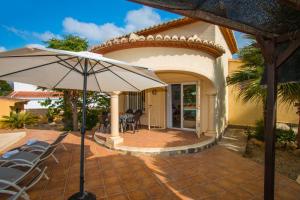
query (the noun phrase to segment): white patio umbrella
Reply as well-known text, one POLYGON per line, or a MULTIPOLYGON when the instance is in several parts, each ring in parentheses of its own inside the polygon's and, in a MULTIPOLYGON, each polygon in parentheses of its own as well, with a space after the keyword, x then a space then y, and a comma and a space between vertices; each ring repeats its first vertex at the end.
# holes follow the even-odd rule
POLYGON ((89 52, 75 52, 37 47, 33 46, 0 53, 0 80, 4 80, 31 84, 52 89, 58 88, 63 89, 68 89, 83 90, 83 109, 81 133, 80 175, 80 191, 69 198, 72 199, 95 199, 95 195, 84 190, 84 144, 86 117, 86 95, 87 91, 109 92, 118 91, 140 91, 154 87, 161 87, 165 85, 153 72, 145 68, 135 66, 119 61, 103 57, 101 55, 89 52))

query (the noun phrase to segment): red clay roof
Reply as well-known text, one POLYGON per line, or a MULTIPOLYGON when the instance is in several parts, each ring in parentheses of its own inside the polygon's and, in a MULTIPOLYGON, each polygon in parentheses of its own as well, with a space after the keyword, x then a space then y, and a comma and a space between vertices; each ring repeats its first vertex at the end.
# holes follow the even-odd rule
POLYGON ((42 91, 15 91, 8 95, 8 97, 13 98, 45 98, 55 98, 62 97, 63 93, 59 92, 42 91))

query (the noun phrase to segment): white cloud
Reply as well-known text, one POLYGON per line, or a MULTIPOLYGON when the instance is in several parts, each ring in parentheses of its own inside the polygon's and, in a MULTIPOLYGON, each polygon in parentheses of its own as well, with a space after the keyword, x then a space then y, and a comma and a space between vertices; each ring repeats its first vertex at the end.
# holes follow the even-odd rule
POLYGON ((6 48, 2 46, 0 46, 0 52, 2 52, 6 51, 6 48))
MULTIPOLYGON (((124 26, 118 26, 113 23, 97 24, 90 22, 84 22, 74 18, 70 17, 66 17, 63 21, 63 28, 65 33, 77 35, 84 38, 88 39, 92 43, 101 42, 115 37, 147 27, 162 22, 160 15, 151 8, 143 6, 140 9, 128 11, 124 20, 124 26)), ((55 34, 49 31, 41 32, 36 32, 18 29, 12 26, 2 26, 7 30, 17 35, 22 38, 31 42, 42 41, 46 41, 52 38, 62 39, 61 35, 55 34)))
POLYGON ((32 35, 42 41, 47 41, 53 38, 61 39, 61 36, 53 33, 49 31, 47 31, 43 33, 32 32, 32 35))
POLYGON ((129 11, 126 16, 125 20, 126 24, 126 30, 129 32, 135 31, 139 29, 146 28, 144 27, 152 26, 156 24, 161 23, 161 18, 159 14, 157 13, 151 8, 143 6, 141 9, 129 11))
POLYGON ((81 22, 73 18, 69 17, 68 17, 64 19, 63 23, 64 31, 68 33, 75 34, 81 37, 86 38, 89 40, 94 41, 101 41, 106 40, 110 38, 118 36, 124 33, 126 31, 122 28, 118 27, 112 23, 108 23, 101 25, 99 25, 92 23, 81 22))
POLYGON ((60 35, 52 33, 53 32, 47 31, 46 31, 42 33, 26 31, 27 30, 21 30, 14 27, 6 26, 3 27, 7 29, 7 30, 17 35, 22 38, 27 40, 36 39, 42 41, 46 41, 53 38, 57 38, 60 39, 61 37, 60 35))
POLYGON ((139 9, 128 11, 128 12, 125 18, 125 24, 123 27, 117 26, 112 23, 107 23, 99 25, 94 23, 86 22, 82 22, 76 19, 69 17, 65 18, 63 22, 64 31, 67 33, 75 34, 81 37, 86 38, 93 43, 94 42, 99 42, 103 41, 131 32, 156 24, 161 22, 161 18, 159 14, 155 12, 152 8, 146 7, 145 6, 139 9))

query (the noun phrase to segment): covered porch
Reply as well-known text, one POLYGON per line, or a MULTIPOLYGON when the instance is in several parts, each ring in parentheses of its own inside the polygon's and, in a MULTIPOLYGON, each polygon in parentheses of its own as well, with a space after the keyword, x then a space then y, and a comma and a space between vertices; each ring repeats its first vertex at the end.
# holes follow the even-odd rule
POLYGON ((213 83, 206 77, 202 75, 189 72, 164 70, 166 71, 155 71, 156 75, 168 85, 166 87, 158 88, 154 88, 139 92, 123 92, 125 93, 115 92, 110 94, 111 108, 109 119, 109 128, 105 131, 102 129, 95 134, 95 140, 99 143, 113 149, 126 150, 134 148, 139 148, 139 152, 146 152, 150 151, 156 153, 160 153, 164 150, 171 151, 186 150, 190 148, 196 148, 195 152, 214 143, 217 137, 217 127, 216 123, 217 117, 217 93, 213 83), (129 111, 133 112, 132 117, 134 117, 134 112, 138 111, 142 111, 139 121, 138 131, 133 131, 130 125, 123 129, 122 116, 126 115, 129 111))

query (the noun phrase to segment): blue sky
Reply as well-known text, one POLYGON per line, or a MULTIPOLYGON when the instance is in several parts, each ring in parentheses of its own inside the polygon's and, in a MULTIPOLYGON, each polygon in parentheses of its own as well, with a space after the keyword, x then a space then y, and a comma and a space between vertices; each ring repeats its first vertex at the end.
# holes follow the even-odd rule
MULTIPOLYGON (((74 34, 88 39, 91 45, 99 43, 112 37, 120 35, 178 17, 177 15, 146 7, 124 0, 59 0, 2 0, 0 11, 0 51, 21 47, 30 44, 43 44, 43 41, 53 37, 61 38, 65 34, 74 34)), ((235 34, 240 47, 248 43, 241 36, 241 34, 235 34)))

